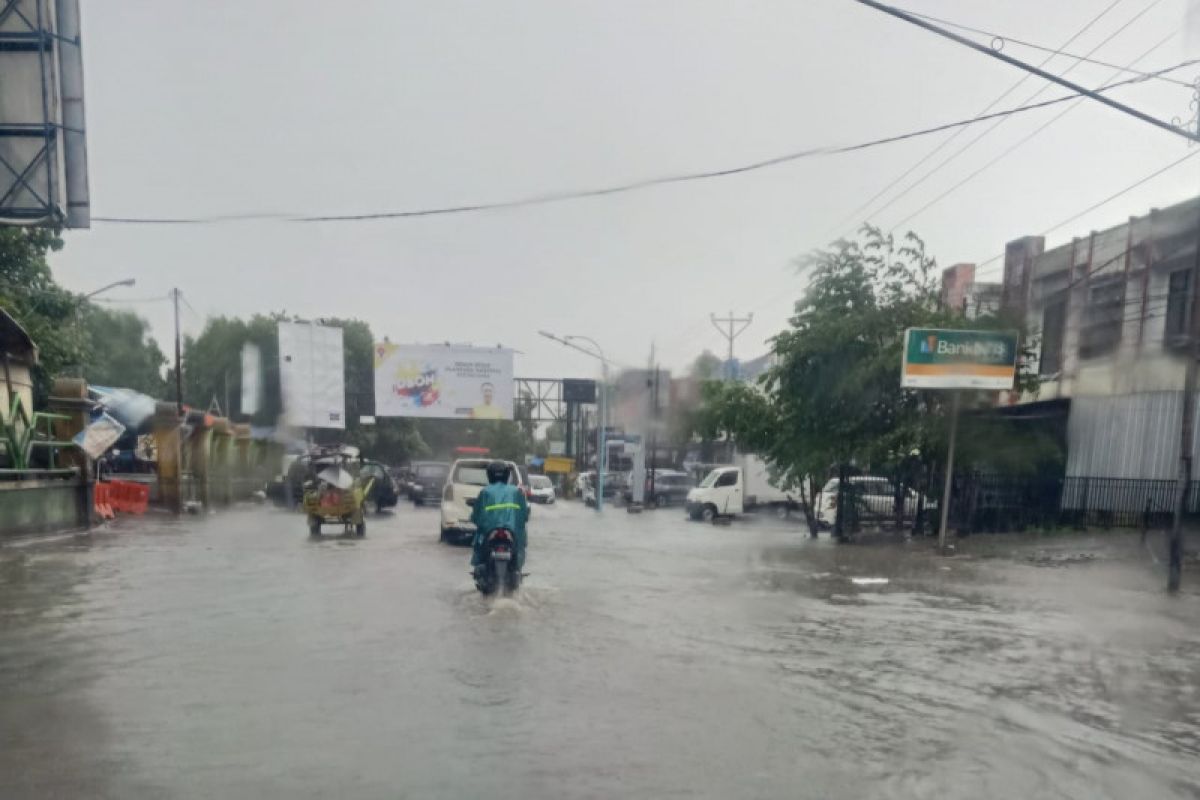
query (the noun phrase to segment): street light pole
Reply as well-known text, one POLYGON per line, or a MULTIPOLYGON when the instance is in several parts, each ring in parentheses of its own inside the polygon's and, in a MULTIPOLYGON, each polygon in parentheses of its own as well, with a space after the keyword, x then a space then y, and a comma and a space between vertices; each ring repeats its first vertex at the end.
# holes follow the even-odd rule
POLYGON ((538 331, 540 335, 577 350, 600 360, 602 367, 602 382, 599 403, 599 414, 600 418, 597 463, 597 488, 596 507, 598 512, 603 511, 603 497, 605 474, 607 467, 607 442, 606 438, 607 418, 607 405, 608 361, 600 345, 591 337, 576 335, 556 336, 545 331, 538 331), (596 352, 585 349, 574 343, 575 340, 586 342, 593 346, 596 352))

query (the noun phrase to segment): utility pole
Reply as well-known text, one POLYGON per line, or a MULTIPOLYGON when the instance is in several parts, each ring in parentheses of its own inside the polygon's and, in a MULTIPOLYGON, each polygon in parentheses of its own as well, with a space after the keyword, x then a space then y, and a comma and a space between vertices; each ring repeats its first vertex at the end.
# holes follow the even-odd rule
POLYGON ((1187 510, 1187 502, 1193 475, 1192 447, 1194 438, 1198 375, 1198 360, 1200 356, 1200 219, 1198 217, 1192 270, 1189 277, 1191 284, 1191 298, 1189 312, 1189 335, 1186 348, 1185 378, 1182 399, 1180 438, 1180 455, 1173 520, 1169 538, 1168 591, 1173 592, 1180 590, 1181 581, 1183 546, 1183 519, 1187 510))
POLYGON ((710 314, 710 318, 714 326, 727 340, 727 378, 731 380, 737 377, 733 361, 734 353, 734 341, 749 325, 753 319, 753 313, 749 313, 746 317, 735 317, 731 310, 726 318, 719 318, 714 314, 710 314), (727 325, 728 329, 721 327, 727 325), (735 325, 741 325, 735 329, 735 325))
POLYGON ((181 349, 179 304, 180 298, 180 292, 178 288, 173 288, 172 293, 174 312, 174 365, 177 400, 177 412, 181 417, 183 412, 182 395, 181 349))

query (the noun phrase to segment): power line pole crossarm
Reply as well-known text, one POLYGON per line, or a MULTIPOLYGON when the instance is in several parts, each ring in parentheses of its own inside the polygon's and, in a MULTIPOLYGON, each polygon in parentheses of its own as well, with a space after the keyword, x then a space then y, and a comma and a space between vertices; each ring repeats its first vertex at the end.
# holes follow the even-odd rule
POLYGON ((713 325, 721 335, 727 339, 726 377, 731 380, 737 377, 737 371, 734 366, 734 341, 751 323, 753 319, 753 312, 744 317, 735 317, 731 310, 726 317, 720 318, 713 314, 709 314, 713 325))

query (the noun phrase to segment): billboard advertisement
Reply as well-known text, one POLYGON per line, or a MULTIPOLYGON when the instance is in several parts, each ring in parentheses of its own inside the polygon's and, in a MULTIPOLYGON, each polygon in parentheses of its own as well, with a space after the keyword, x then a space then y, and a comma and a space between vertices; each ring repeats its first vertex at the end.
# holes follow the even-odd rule
POLYGON ((513 359, 511 350, 462 346, 432 345, 399 345, 384 341, 374 346, 375 407, 376 416, 470 419, 513 419, 513 359))
POLYGON ((902 363, 902 387, 910 388, 1009 390, 1013 389, 1016 372, 1018 335, 1014 332, 926 329, 911 328, 906 331, 902 363))
POLYGON ((305 322, 282 322, 278 323, 280 386, 285 423, 294 427, 345 428, 345 401, 343 335, 342 329, 305 322))

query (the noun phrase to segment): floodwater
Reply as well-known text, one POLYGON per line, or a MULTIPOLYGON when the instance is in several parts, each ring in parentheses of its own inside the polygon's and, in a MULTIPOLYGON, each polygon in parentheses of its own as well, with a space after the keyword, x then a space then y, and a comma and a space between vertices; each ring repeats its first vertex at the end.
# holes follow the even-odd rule
POLYGON ((5 798, 826 798, 1163 798, 1200 796, 1200 593, 1165 596, 1160 568, 1129 538, 970 542, 965 556, 936 558, 922 542, 840 545, 806 539, 796 524, 772 519, 715 526, 686 522, 678 511, 596 513, 564 503, 534 510, 526 586, 515 600, 485 601, 471 588, 466 550, 437 543, 437 512, 406 507, 370 521, 367 539, 308 539, 302 517, 267 509, 245 509, 205 518, 134 520, 87 537, 0 551, 0 793, 5 798))

